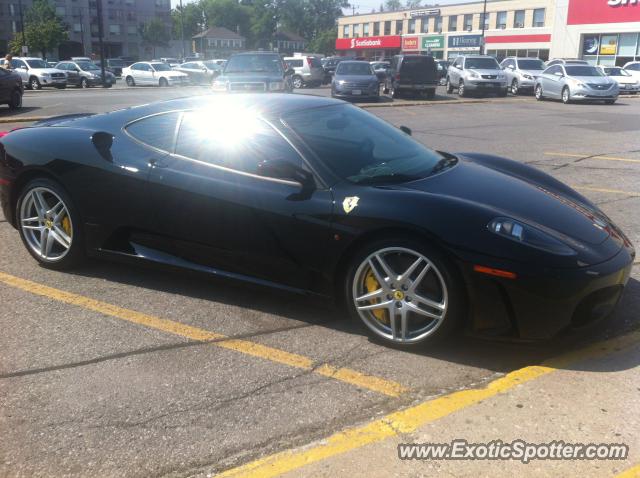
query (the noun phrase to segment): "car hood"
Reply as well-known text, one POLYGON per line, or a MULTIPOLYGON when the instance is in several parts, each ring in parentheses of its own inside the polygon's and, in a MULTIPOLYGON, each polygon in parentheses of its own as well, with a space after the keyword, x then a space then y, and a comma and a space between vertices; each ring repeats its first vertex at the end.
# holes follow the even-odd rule
POLYGON ((576 80, 585 83, 601 85, 607 85, 611 84, 613 80, 609 79, 608 77, 586 76, 568 76, 568 78, 576 80))
POLYGON ((477 73, 481 75, 503 75, 504 71, 500 69, 474 69, 470 68, 465 71, 473 72, 477 73))
POLYGON ((496 216, 510 217, 532 225, 552 230, 581 243, 595 245, 603 243, 609 237, 608 226, 609 221, 603 214, 592 206, 577 199, 578 193, 573 197, 560 189, 536 180, 533 173, 529 176, 520 169, 519 173, 509 171, 511 161, 500 158, 468 154, 462 154, 456 166, 440 174, 402 185, 406 188, 417 190, 432 194, 447 196, 493 210, 496 216), (502 163, 506 167, 495 166, 502 163), (493 162, 494 158, 502 162, 493 162))
POLYGON ((227 81, 232 82, 264 82, 268 83, 273 82, 282 82, 284 77, 280 74, 268 73, 223 73, 217 77, 217 81, 223 82, 227 81))
POLYGON ((638 82, 638 78, 636 78, 632 76, 628 77, 626 76, 610 76, 610 78, 611 78, 619 83, 624 84, 635 84, 638 82))
POLYGON ((521 70, 519 71, 523 74, 528 74, 528 75, 536 77, 541 75, 544 70, 521 70))
POLYGON ((55 73, 63 73, 64 75, 64 71, 54 68, 31 68, 30 71, 32 70, 39 74, 46 73, 50 74, 55 73))
POLYGON ((336 82, 342 81, 353 82, 367 82, 365 81, 373 82, 377 82, 377 76, 373 75, 333 75, 336 82))

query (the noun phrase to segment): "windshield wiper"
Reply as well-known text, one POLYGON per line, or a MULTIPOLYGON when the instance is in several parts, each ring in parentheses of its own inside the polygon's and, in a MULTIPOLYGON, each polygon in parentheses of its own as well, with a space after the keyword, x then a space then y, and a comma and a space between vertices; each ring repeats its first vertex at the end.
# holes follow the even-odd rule
POLYGON ((458 158, 450 153, 443 152, 437 151, 444 157, 438 161, 431 170, 430 175, 436 174, 444 170, 454 166, 458 162, 458 158))
POLYGON ((417 180, 422 179, 422 176, 415 175, 401 174, 382 174, 384 175, 370 176, 352 180, 358 184, 365 184, 370 185, 374 184, 395 183, 401 183, 413 181, 417 180))

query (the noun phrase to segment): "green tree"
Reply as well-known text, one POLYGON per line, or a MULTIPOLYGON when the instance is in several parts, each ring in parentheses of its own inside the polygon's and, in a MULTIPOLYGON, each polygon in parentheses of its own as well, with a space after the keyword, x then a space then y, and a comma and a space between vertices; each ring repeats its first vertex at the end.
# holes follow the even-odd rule
MULTIPOLYGON (((53 8, 46 0, 35 0, 33 4, 25 13, 24 35, 26 43, 30 50, 38 52, 46 59, 47 52, 54 50, 60 43, 68 38, 67 30, 61 20, 57 17, 53 8)), ((22 39, 22 33, 17 33, 8 45, 12 54, 21 54, 23 44, 22 39)))
POLYGON ((251 13, 252 7, 240 4, 237 0, 200 0, 200 7, 203 13, 207 27, 223 27, 247 37, 250 33, 251 13))
POLYGON ((400 0, 386 0, 385 5, 385 11, 394 11, 401 10, 402 8, 402 4, 400 0))
POLYGON ((204 29, 204 18, 202 9, 200 3, 191 3, 184 5, 182 9, 178 6, 171 12, 173 28, 173 38, 180 40, 183 38, 182 33, 182 26, 184 21, 184 27, 185 33, 184 38, 190 41, 193 36, 204 29))
POLYGON ((312 39, 308 45, 308 51, 315 53, 320 53, 326 55, 332 55, 335 51, 335 43, 336 45, 337 32, 335 28, 332 28, 320 33, 313 39, 312 39))
POLYGON ((418 8, 422 6, 422 0, 407 0, 406 3, 406 7, 409 8, 418 8))
POLYGON ((143 44, 152 48, 153 56, 154 58, 156 47, 167 46, 171 38, 171 33, 165 23, 159 17, 155 17, 148 22, 139 26, 139 34, 143 44))

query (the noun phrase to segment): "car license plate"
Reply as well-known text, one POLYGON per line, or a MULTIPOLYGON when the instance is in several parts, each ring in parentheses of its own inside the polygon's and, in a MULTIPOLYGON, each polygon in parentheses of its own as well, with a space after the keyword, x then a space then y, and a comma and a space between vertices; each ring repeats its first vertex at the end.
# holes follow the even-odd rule
POLYGON ((361 95, 361 90, 352 90, 352 94, 355 95, 361 95))

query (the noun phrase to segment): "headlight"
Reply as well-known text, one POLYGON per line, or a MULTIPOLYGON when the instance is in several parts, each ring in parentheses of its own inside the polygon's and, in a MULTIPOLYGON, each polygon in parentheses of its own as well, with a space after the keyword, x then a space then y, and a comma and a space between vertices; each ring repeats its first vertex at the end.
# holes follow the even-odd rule
POLYGON ((533 80, 533 77, 532 76, 527 74, 523 74, 523 76, 524 78, 529 80, 533 80))
POLYGON ((50 76, 50 74, 48 73, 42 73, 42 77, 47 78, 51 77, 50 76))
POLYGON ((340 80, 339 79, 338 84, 342 85, 347 82, 344 80, 340 80))
POLYGON ((227 87, 227 82, 225 81, 215 81, 212 86, 212 89, 218 91, 226 91, 227 87))
POLYGON ((572 84, 578 87, 585 87, 585 84, 578 80, 570 79, 572 80, 570 80, 572 84))
POLYGON ((280 91, 284 89, 284 83, 282 82, 271 82, 269 85, 269 90, 272 91, 280 91))
POLYGON ((503 80, 505 79, 505 75, 501 74, 498 74, 497 77, 498 80, 503 80))
POLYGON ((492 232, 506 238, 525 245, 554 254, 566 256, 575 255, 576 251, 559 240, 540 230, 524 223, 508 218, 496 218, 488 224, 488 229, 492 232))
POLYGON ((478 73, 471 71, 469 74, 470 77, 473 78, 480 78, 480 75, 478 73))

